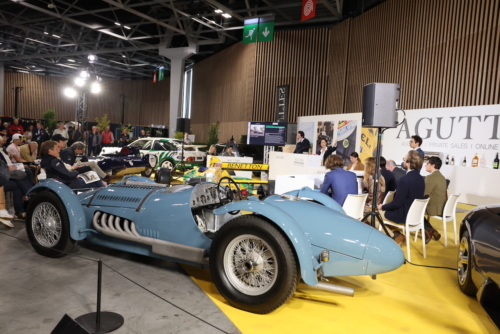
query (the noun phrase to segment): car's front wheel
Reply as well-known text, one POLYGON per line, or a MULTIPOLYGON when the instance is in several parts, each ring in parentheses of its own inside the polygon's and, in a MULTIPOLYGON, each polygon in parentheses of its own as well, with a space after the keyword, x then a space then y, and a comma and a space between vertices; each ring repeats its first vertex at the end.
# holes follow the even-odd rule
POLYGON ((44 191, 37 194, 30 203, 25 220, 28 237, 31 242, 33 247, 37 253, 48 257, 57 258, 63 256, 73 248, 75 241, 70 236, 70 228, 69 219, 64 205, 56 195, 48 191, 44 191))
POLYGON ((161 163, 161 167, 170 169, 171 170, 175 169, 174 168, 174 163, 170 160, 167 159, 165 160, 161 163))
POLYGON ((463 293, 472 296, 476 294, 477 289, 475 285, 472 280, 472 260, 471 245, 469 233, 466 229, 462 234, 460 241, 458 253, 458 257, 457 276, 459 286, 463 293))
POLYGON ((296 289, 298 269, 294 254, 287 240, 273 225, 258 217, 250 215, 244 215, 236 218, 225 224, 217 233, 213 241, 210 252, 210 268, 213 281, 221 294, 231 305, 246 311, 261 314, 269 313, 281 306, 292 296, 296 289))

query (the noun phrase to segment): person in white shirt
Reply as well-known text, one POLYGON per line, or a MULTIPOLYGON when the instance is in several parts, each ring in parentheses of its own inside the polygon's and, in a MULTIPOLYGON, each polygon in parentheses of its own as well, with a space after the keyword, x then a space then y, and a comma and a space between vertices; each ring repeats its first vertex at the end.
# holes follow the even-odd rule
POLYGON ((62 122, 58 123, 57 127, 53 132, 52 136, 56 136, 54 135, 59 134, 62 136, 67 139, 69 139, 69 136, 67 131, 64 126, 64 124, 65 123, 62 122))
POLYGON ((23 135, 19 134, 14 134, 12 137, 12 142, 6 149, 9 154, 11 158, 11 161, 15 163, 19 163, 28 162, 21 157, 20 147, 18 147, 22 144, 23 140, 23 135))

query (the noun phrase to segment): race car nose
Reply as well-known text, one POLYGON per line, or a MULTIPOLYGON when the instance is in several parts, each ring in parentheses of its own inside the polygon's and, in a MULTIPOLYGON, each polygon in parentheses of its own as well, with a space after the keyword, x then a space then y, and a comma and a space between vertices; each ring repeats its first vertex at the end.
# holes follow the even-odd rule
POLYGON ((374 229, 367 242, 365 252, 364 258, 368 263, 366 274, 370 275, 392 271, 400 267, 405 262, 405 257, 403 252, 399 245, 386 235, 378 230, 374 229))

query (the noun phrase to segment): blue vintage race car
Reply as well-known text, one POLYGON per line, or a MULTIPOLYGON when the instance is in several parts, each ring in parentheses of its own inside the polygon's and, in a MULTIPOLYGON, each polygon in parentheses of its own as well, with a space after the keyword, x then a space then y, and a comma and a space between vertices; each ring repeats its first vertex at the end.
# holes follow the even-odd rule
POLYGON ((29 191, 31 198, 26 218, 26 227, 29 238, 38 253, 50 257, 61 257, 72 248, 76 241, 85 239, 92 243, 139 254, 195 265, 209 267, 215 284, 220 292, 232 306, 251 312, 265 314, 277 309, 292 296, 300 279, 314 288, 351 295, 354 289, 321 282, 323 277, 379 274, 397 269, 404 263, 404 255, 400 247, 391 239, 377 230, 344 214, 343 209, 331 198, 306 187, 283 195, 272 195, 262 200, 252 197, 243 201, 239 193, 215 183, 202 183, 195 186, 183 185, 168 187, 144 177, 132 176, 107 187, 75 194, 70 188, 52 179, 43 180, 29 191), (242 210, 251 214, 241 214, 242 210))

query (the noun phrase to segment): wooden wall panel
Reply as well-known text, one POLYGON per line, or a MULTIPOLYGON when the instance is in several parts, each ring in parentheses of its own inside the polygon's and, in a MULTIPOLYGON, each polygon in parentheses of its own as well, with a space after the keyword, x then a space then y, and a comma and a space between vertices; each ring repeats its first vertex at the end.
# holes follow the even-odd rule
POLYGON ((496 104, 500 103, 498 92, 500 80, 498 75, 499 29, 499 0, 456 1, 452 0, 435 1, 429 0, 392 0, 384 3, 351 21, 349 56, 347 72, 346 102, 344 112, 361 112, 363 85, 373 82, 395 82, 401 84, 401 94, 400 107, 410 109, 496 104))
POLYGON ((328 62, 330 45, 329 41, 330 29, 326 28, 319 29, 301 30, 275 32, 273 42, 257 43, 254 103, 252 118, 255 121, 276 121, 276 103, 275 99, 277 86, 290 84, 288 116, 288 122, 295 122, 298 116, 316 115, 325 114, 327 109, 327 100, 328 62))
MULTIPOLYGON (((193 67, 192 106, 191 127, 197 141, 206 141, 210 123, 221 122, 219 139, 224 140, 234 135, 238 140, 242 130, 237 131, 232 125, 251 121, 252 116, 255 64, 255 56, 256 44, 237 44, 220 52, 209 58, 198 63, 193 67)), ((244 132, 246 134, 246 125, 244 132)))

